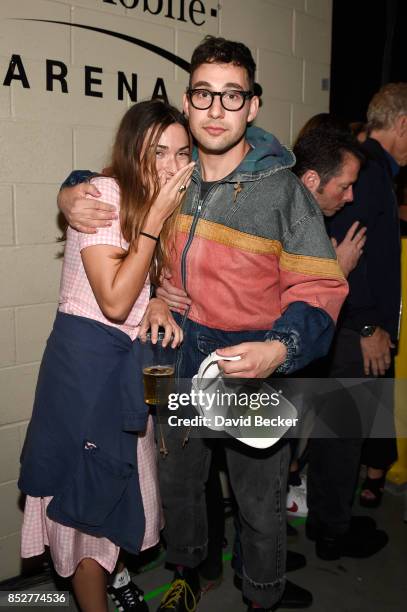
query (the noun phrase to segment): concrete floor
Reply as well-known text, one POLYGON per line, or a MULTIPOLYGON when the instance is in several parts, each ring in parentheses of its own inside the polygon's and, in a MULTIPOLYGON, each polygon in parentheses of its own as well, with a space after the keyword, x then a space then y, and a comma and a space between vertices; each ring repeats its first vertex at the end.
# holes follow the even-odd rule
MULTIPOLYGON (((370 512, 379 526, 388 532, 390 540, 386 548, 369 559, 359 560, 344 558, 339 561, 327 562, 319 560, 315 554, 313 544, 306 539, 303 524, 297 525, 298 536, 289 538, 289 548, 305 554, 308 563, 306 568, 289 574, 291 580, 312 591, 315 600, 309 612, 400 612, 407 609, 407 524, 403 522, 403 497, 386 492, 382 507, 370 512)), ((241 593, 233 587, 233 573, 227 560, 224 566, 224 580, 219 588, 204 595, 199 605, 199 612, 244 612, 246 608, 242 601, 241 593)), ((165 586, 171 579, 172 573, 163 567, 161 554, 161 564, 136 576, 134 581, 145 591, 151 612, 156 610, 165 586)), ((230 544, 233 540, 233 522, 228 519, 227 533, 230 544)), ((55 583, 43 583, 41 589, 55 590, 55 583)), ((70 608, 64 607, 63 610, 78 611, 72 599, 70 608)), ((361 512, 356 506, 355 513, 361 512)), ((12 610, 26 609, 13 607, 12 610)), ((225 556, 229 557, 227 548, 225 556)), ((111 605, 112 612, 116 609, 111 605)))

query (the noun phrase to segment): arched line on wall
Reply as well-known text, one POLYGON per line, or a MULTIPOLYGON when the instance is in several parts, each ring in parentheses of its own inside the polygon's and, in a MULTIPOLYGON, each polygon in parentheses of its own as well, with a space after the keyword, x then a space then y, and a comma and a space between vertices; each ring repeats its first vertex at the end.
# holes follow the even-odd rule
POLYGON ((187 72, 190 72, 190 63, 170 52, 146 41, 124 34, 93 26, 86 25, 67 22, 41 19, 15 18, 15 20, 51 23, 73 27, 75 27, 97 32, 132 43, 156 54, 171 62, 187 72))

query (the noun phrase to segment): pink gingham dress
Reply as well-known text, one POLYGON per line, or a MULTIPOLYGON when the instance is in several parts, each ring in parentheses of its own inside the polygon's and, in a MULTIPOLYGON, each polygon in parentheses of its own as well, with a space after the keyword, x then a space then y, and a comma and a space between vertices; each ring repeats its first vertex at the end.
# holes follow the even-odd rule
MULTIPOLYGON (((59 575, 66 577, 72 575, 80 561, 85 558, 93 558, 110 573, 114 570, 120 549, 107 538, 88 535, 73 528, 62 525, 48 518, 45 510, 52 497, 43 498, 27 496, 22 529, 21 556, 25 558, 43 554, 45 546, 49 546, 55 568, 59 575)), ((68 229, 60 289, 59 308, 61 312, 87 317, 118 328, 129 335, 133 341, 137 337, 141 320, 148 304, 150 292, 150 284, 147 278, 143 288, 126 321, 118 326, 105 318, 97 303, 82 264, 81 250, 89 246, 101 244, 116 246, 127 250, 129 246, 121 234, 119 219, 113 221, 110 227, 100 228, 96 234, 86 234, 80 233, 71 228, 68 229)), ((146 523, 142 550, 152 547, 159 541, 159 533, 163 526, 163 517, 158 486, 156 454, 152 417, 149 416, 146 431, 140 435, 137 447, 137 456, 140 485, 146 523)), ((120 203, 120 190, 115 179, 102 177, 91 180, 101 194, 100 199, 115 206, 119 213, 120 203)))

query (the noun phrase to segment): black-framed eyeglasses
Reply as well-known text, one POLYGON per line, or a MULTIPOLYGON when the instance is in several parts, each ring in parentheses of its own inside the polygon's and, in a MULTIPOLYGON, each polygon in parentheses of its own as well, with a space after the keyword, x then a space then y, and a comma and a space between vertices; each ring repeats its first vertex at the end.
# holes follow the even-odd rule
POLYGON ((239 111, 244 105, 247 99, 251 99, 254 95, 253 91, 232 90, 228 90, 221 92, 215 92, 207 89, 195 88, 188 88, 186 92, 193 107, 200 110, 204 110, 208 109, 212 106, 215 96, 219 96, 223 109, 231 111, 239 111))

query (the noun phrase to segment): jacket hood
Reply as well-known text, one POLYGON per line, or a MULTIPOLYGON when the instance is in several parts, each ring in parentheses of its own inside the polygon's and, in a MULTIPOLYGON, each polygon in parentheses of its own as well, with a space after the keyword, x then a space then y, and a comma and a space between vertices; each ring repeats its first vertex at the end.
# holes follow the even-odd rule
MULTIPOLYGON (((266 176, 279 169, 290 168, 295 164, 295 156, 289 149, 284 146, 270 133, 258 127, 252 126, 246 130, 246 139, 252 148, 239 165, 227 178, 227 180, 247 180, 254 179, 266 176)), ((198 150, 194 146, 193 159, 198 160, 198 150)), ((196 171, 201 166, 198 162, 196 171)))
POLYGON ((235 171, 245 173, 261 172, 270 169, 274 170, 282 168, 291 168, 295 163, 295 157, 293 153, 279 142, 275 136, 258 127, 252 126, 247 129, 246 138, 252 148, 235 171))

